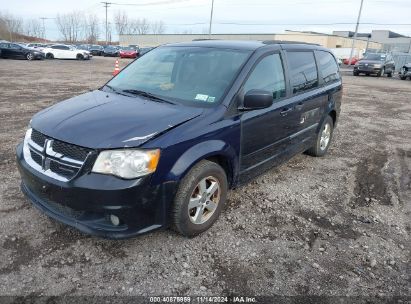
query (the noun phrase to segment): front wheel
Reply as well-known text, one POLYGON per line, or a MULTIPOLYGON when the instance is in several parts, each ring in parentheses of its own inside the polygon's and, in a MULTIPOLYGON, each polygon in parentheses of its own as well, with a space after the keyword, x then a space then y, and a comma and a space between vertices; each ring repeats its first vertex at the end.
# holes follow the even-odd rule
POLYGON ((47 59, 54 59, 54 55, 51 53, 47 53, 46 56, 47 59))
POLYGON ((384 76, 385 72, 385 68, 383 67, 378 75, 378 77, 380 77, 384 76))
POLYGON ((77 54, 76 59, 79 60, 84 60, 84 56, 81 54, 77 54))
POLYGON ((193 167, 189 172, 182 180, 174 200, 174 204, 172 212, 172 228, 184 236, 191 237, 195 236, 209 229, 218 218, 225 204, 228 187, 227 177, 225 171, 217 164, 211 161, 203 160, 193 167))
POLYGON ((307 149, 307 153, 313 156, 319 157, 324 156, 327 152, 331 142, 333 133, 334 126, 333 119, 329 116, 327 116, 325 120, 324 120, 318 133, 316 138, 315 145, 308 150, 307 149))
MULTIPOLYGON (((402 80, 406 80, 407 77, 405 76, 400 76, 401 81, 402 80)), ((411 78, 410 77, 410 79, 411 79, 411 78)))
POLYGON ((26 59, 30 61, 34 59, 34 57, 32 53, 27 53, 26 58, 26 59))

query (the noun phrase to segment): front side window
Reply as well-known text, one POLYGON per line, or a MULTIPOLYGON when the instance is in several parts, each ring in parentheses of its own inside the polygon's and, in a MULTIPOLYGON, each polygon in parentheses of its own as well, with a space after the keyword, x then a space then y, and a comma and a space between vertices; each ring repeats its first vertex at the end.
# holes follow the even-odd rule
POLYGON ((131 64, 117 76, 108 83, 109 87, 128 93, 135 91, 141 91, 149 93, 170 101, 190 105, 204 107, 212 106, 220 102, 224 94, 238 73, 241 67, 250 55, 252 51, 201 47, 170 47, 157 48, 149 52, 131 64))
POLYGON ((316 65, 314 57, 314 53, 311 51, 288 51, 287 54, 288 64, 290 68, 290 73, 292 90, 294 94, 297 94, 309 90, 318 86, 318 78, 316 65))
POLYGON ((10 44, 10 49, 21 49, 21 46, 20 46, 16 44, 10 44))
POLYGON ((272 92, 274 101, 281 98, 285 96, 286 92, 285 87, 285 83, 283 67, 280 56, 279 54, 273 54, 263 58, 256 66, 244 85, 244 94, 251 90, 256 89, 272 92))
POLYGON ((319 67, 319 69, 321 72, 323 81, 326 83, 329 83, 334 81, 340 79, 339 71, 338 66, 334 58, 329 52, 323 51, 316 51, 317 58, 319 67))

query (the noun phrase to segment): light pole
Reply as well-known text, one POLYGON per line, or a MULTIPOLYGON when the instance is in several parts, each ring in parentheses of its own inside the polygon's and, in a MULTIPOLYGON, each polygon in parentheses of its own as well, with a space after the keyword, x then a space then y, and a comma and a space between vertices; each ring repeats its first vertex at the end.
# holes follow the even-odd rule
POLYGON ((209 39, 211 39, 212 26, 213 14, 214 0, 212 0, 211 8, 210 19, 209 27, 209 31, 208 36, 209 34, 209 39))
POLYGON ((354 48, 354 44, 357 36, 359 24, 362 10, 363 4, 363 0, 361 0, 361 2, 358 16, 356 25, 355 32, 353 37, 351 49, 348 65, 351 66, 352 59, 354 48))
POLYGON ((43 39, 45 43, 46 39, 46 33, 45 24, 45 20, 54 19, 56 18, 41 17, 39 18, 42 20, 43 32, 43 39))

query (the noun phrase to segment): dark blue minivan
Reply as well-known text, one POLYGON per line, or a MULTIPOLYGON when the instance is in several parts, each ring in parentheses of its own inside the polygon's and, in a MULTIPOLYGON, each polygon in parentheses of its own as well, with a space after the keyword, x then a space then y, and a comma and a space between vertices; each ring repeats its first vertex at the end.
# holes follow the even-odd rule
POLYGON ((17 161, 22 180, 22 190, 34 205, 51 217, 87 233, 109 238, 126 238, 161 228, 171 227, 185 236, 194 236, 206 230, 216 221, 226 201, 227 191, 249 180, 264 171, 289 159, 294 155, 305 151, 314 156, 323 156, 328 150, 340 111, 342 84, 337 61, 329 50, 317 45, 272 41, 219 41, 207 40, 161 46, 152 50, 128 66, 100 89, 63 101, 40 112, 32 118, 24 140, 17 148, 17 161))

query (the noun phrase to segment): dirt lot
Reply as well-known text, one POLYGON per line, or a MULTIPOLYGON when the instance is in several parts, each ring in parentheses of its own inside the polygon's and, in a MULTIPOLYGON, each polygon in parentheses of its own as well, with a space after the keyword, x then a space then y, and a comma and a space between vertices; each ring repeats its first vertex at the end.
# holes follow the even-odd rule
MULTIPOLYGON (((170 231, 163 231, 128 240, 113 241, 87 236, 50 219, 35 209, 19 190, 20 179, 15 164, 14 149, 23 136, 31 116, 41 109, 72 96, 97 88, 110 78, 114 65, 114 58, 94 58, 90 61, 36 61, 0 60, 0 295, 144 295, 275 295, 411 296, 410 264, 411 202, 411 82, 385 78, 344 76, 344 97, 341 117, 329 154, 323 158, 314 158, 301 154, 289 162, 268 172, 250 184, 230 192, 228 206, 211 230, 193 239, 186 239, 170 231)), ((130 61, 122 60, 120 67, 130 61)))

